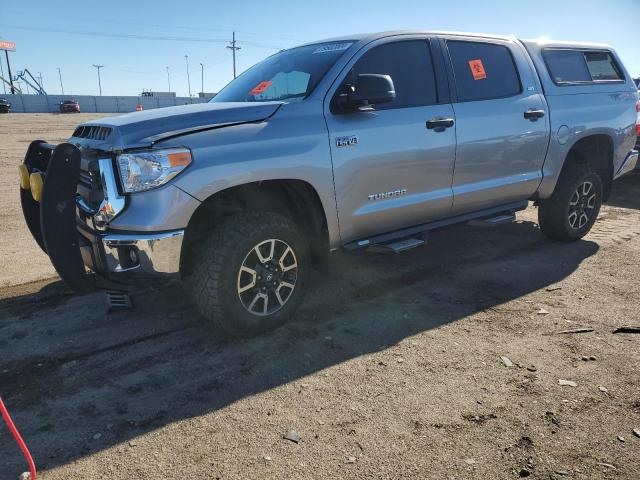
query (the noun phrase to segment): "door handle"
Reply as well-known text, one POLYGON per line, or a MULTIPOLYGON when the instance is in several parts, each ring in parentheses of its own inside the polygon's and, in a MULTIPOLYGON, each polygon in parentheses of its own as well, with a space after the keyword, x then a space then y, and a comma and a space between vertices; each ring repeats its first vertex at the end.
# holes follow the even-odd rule
POLYGON ((454 119, 450 118, 434 118, 426 122, 426 128, 431 129, 437 131, 443 131, 448 128, 452 127, 454 124, 454 119))
POLYGON ((524 112, 524 118, 533 121, 537 120, 539 118, 544 117, 545 113, 545 111, 541 109, 530 109, 524 112))

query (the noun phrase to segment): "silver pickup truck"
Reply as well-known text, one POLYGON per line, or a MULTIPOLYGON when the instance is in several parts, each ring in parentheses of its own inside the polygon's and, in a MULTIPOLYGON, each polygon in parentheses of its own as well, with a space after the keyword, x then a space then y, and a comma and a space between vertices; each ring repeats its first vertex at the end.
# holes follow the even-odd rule
POLYGON ((540 230, 555 241, 577 241, 590 230, 617 177, 634 170, 639 156, 635 148, 637 88, 613 49, 603 45, 518 40, 511 37, 423 31, 406 31, 350 36, 307 44, 280 52, 255 65, 225 87, 210 103, 159 109, 106 118, 80 125, 66 144, 52 145, 40 140, 32 143, 20 168, 22 205, 28 226, 62 278, 77 291, 108 288, 178 276, 205 318, 233 335, 249 335, 275 328, 290 318, 303 299, 312 267, 323 268, 330 250, 370 248, 399 252, 422 244, 428 231, 471 220, 499 223, 510 220, 531 201, 538 205, 540 230))

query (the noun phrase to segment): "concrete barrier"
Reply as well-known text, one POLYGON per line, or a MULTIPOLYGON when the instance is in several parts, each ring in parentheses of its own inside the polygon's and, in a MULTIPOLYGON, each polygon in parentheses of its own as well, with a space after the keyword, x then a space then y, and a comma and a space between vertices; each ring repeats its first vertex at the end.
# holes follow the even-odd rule
POLYGON ((12 112, 27 113, 59 113, 59 103, 64 100, 74 100, 79 102, 81 113, 125 113, 135 111, 136 104, 142 104, 145 110, 194 103, 204 103, 210 98, 188 97, 175 97, 119 96, 57 95, 35 95, 31 94, 15 95, 8 94, 0 96, 12 104, 12 112))

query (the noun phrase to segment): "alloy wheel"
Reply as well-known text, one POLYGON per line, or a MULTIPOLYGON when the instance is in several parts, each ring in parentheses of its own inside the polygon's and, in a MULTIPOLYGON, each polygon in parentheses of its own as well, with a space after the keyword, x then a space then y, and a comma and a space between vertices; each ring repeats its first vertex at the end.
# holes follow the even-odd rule
POLYGON ((596 199, 596 190, 593 184, 589 181, 586 181, 579 185, 573 194, 569 204, 569 209, 568 220, 571 228, 578 230, 584 227, 592 218, 595 211, 596 199))
POLYGON ((283 308, 292 296, 298 279, 298 267, 297 258, 293 249, 285 241, 277 239, 269 239, 261 242, 253 247, 246 255, 239 270, 237 278, 237 293, 244 308, 250 313, 257 316, 266 316, 271 315, 283 308))

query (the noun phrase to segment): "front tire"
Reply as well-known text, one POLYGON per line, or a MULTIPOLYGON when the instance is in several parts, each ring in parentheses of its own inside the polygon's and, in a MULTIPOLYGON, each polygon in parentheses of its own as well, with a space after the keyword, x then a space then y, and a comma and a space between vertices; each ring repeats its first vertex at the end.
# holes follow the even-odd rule
POLYGON ((583 165, 570 165, 562 174, 551 197, 540 202, 538 214, 540 227, 543 233, 551 239, 566 242, 576 241, 582 238, 590 231, 598 216, 602 204, 603 194, 602 180, 599 175, 583 165))
POLYGON ((250 336, 274 329, 288 321, 303 299, 307 287, 309 272, 309 252, 302 233, 295 223, 286 217, 270 212, 254 212, 240 214, 229 218, 212 232, 211 241, 197 247, 201 249, 188 283, 188 287, 201 314, 218 328, 233 336, 250 336))

